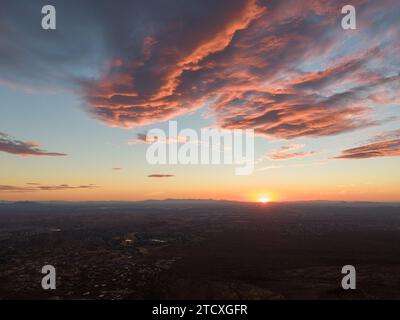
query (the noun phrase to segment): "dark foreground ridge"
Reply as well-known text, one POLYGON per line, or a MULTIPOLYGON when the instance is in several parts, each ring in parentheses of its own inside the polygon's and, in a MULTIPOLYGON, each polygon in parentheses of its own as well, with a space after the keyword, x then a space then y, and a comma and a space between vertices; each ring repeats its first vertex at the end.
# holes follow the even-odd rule
POLYGON ((393 203, 345 202, 326 201, 260 204, 209 200, 180 200, 171 199, 162 201, 124 202, 83 202, 79 203, 57 202, 0 202, 0 299, 400 299, 400 204, 393 203), (341 267, 349 264, 355 266, 357 271, 357 290, 342 290, 341 285, 341 267), (48 264, 54 265, 57 271, 57 289, 44 291, 41 286, 41 267, 48 264))

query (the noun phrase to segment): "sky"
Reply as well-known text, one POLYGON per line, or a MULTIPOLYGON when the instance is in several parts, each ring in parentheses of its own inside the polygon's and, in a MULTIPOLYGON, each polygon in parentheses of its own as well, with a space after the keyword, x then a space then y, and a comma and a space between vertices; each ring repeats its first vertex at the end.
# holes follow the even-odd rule
POLYGON ((400 3, 396 0, 369 1, 361 0, 348 1, 186 0, 107 1, 103 0, 51 1, 56 10, 56 30, 44 30, 41 26, 43 1, 2 0, 0 8, 0 200, 132 200, 178 198, 253 201, 341 200, 356 201, 400 201, 400 3), (253 129, 256 133, 254 172, 250 175, 235 175, 233 165, 150 165, 146 159, 147 144, 140 138, 155 127, 166 131, 171 120, 177 121, 179 130, 187 128, 253 129), (356 8, 356 29, 343 30, 341 8, 348 3, 356 8))

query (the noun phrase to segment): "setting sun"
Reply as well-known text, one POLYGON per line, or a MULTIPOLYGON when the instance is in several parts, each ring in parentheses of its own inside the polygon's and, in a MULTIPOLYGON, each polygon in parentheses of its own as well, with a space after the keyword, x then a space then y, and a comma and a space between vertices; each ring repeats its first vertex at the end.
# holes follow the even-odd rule
POLYGON ((262 196, 259 198, 259 202, 263 203, 267 203, 271 201, 271 199, 267 196, 262 196))

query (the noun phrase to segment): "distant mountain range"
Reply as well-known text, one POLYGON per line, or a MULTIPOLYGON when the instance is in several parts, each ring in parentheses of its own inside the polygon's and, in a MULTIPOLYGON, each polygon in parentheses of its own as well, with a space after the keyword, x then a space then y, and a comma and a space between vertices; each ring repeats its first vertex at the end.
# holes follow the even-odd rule
POLYGON ((95 206, 146 206, 150 205, 154 206, 167 205, 227 205, 252 205, 275 206, 342 206, 348 207, 353 206, 357 207, 364 206, 400 206, 400 202, 384 202, 362 201, 338 201, 322 200, 302 201, 272 202, 265 204, 263 204, 256 202, 234 201, 230 200, 200 199, 173 199, 169 199, 157 200, 153 199, 138 201, 65 201, 61 200, 57 201, 14 201, 0 200, 0 205, 30 206, 45 205, 72 205, 95 206))

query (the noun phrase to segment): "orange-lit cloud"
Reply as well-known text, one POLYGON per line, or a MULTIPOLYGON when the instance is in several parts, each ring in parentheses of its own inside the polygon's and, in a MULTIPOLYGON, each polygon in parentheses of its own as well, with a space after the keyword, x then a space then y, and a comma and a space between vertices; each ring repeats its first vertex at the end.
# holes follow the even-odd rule
POLYGON ((57 41, 51 41, 39 30, 29 27, 33 22, 30 6, 17 9, 10 0, 0 15, 2 23, 11 36, 0 39, 0 83, 10 84, 19 81, 19 85, 33 82, 70 88, 81 94, 90 114, 110 126, 131 127, 147 125, 171 119, 190 112, 207 104, 218 126, 225 128, 253 128, 257 134, 280 139, 329 136, 382 124, 373 111, 376 106, 399 105, 400 82, 398 57, 400 53, 398 17, 400 13, 398 2, 391 0, 372 1, 354 0, 351 4, 357 7, 357 31, 347 31, 340 28, 341 8, 347 2, 334 0, 277 1, 251 0, 229 0, 211 1, 197 0, 174 2, 158 0, 150 1, 125 1, 110 11, 106 0, 98 0, 94 11, 90 1, 80 4, 81 10, 77 13, 72 5, 64 5, 64 13, 75 17, 64 21, 63 34, 57 41), (24 41, 26 37, 38 41, 24 41))
MULTIPOLYGON (((124 50, 130 46, 126 43, 118 49, 119 55, 112 57, 99 79, 82 83, 90 112, 110 126, 128 127, 145 125, 170 119, 199 107, 207 101, 213 101, 210 107, 220 127, 232 129, 237 128, 253 128, 259 134, 274 138, 293 139, 301 137, 316 137, 333 135, 381 124, 372 114, 371 103, 375 101, 383 89, 394 92, 399 89, 400 76, 376 67, 393 47, 389 42, 381 43, 376 37, 359 49, 340 58, 331 58, 343 40, 343 33, 335 33, 340 11, 336 1, 310 0, 298 5, 291 1, 226 1, 203 9, 208 13, 205 24, 203 13, 186 12, 184 8, 180 27, 167 19, 154 34, 147 34, 137 41, 137 54, 124 50), (319 68, 315 71, 304 71, 299 67, 306 62, 313 63, 320 58, 319 68)), ((365 6, 364 16, 360 16, 361 23, 381 5, 388 10, 395 5, 390 1, 383 1, 379 6, 363 1, 356 1, 359 7, 365 6)), ((387 104, 394 103, 395 96, 388 94, 383 102, 387 104)), ((396 33, 388 26, 385 35, 392 38, 396 33)))
MULTIPOLYGON (((182 23, 188 24, 188 28, 182 28, 177 25, 165 25, 158 38, 147 36, 143 38, 141 51, 143 56, 136 57, 136 63, 128 57, 115 59, 119 63, 111 63, 109 69, 99 81, 85 83, 85 95, 91 110, 98 118, 113 126, 130 126, 147 124, 171 118, 200 106, 201 103, 206 101, 207 96, 181 94, 181 85, 187 85, 183 79, 188 73, 202 70, 201 62, 211 55, 224 50, 231 42, 236 32, 246 28, 253 20, 258 18, 266 9, 258 4, 257 0, 224 2, 215 5, 216 12, 209 11, 206 13, 208 22, 200 27, 189 28, 190 24, 196 23, 195 19, 203 19, 202 12, 198 17, 190 15, 197 14, 193 12, 182 18, 182 23)), ((184 91, 193 89, 185 87, 184 91)), ((180 8, 183 12, 187 8, 180 8)))

